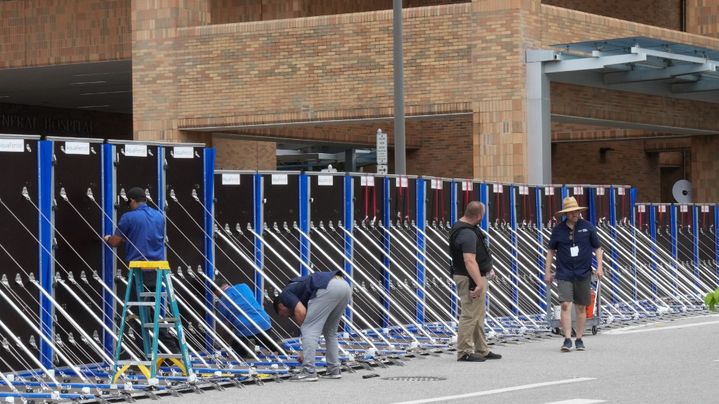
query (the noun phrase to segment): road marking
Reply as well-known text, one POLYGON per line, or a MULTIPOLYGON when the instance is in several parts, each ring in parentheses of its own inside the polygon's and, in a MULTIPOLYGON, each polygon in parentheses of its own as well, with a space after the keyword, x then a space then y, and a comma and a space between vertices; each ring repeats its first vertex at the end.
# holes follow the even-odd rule
POLYGON ((593 404, 606 402, 605 400, 583 399, 572 399, 570 400, 559 401, 548 403, 545 404, 593 404))
POLYGON ((696 323, 689 324, 669 326, 662 326, 666 323, 635 326, 612 330, 604 332, 602 333, 608 335, 618 335, 639 333, 646 332, 661 331, 675 329, 689 328, 702 326, 719 324, 719 321, 712 321, 708 322, 696 323))
POLYGON ((596 380, 596 378, 572 378, 574 379, 569 379, 547 382, 530 384, 491 390, 455 395, 401 402, 394 404, 418 404, 439 402, 485 396, 510 392, 557 385, 575 383, 596 380))

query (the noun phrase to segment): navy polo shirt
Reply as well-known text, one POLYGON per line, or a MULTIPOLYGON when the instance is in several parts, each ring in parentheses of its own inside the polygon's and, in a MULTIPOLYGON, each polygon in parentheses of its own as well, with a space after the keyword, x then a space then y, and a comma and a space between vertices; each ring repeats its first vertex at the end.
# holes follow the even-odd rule
POLYGON ((591 274, 593 251, 601 246, 596 227, 591 223, 583 219, 579 219, 575 226, 574 230, 570 229, 564 221, 555 226, 552 232, 548 248, 556 251, 556 279, 570 281, 585 278, 591 274), (579 248, 576 258, 571 256, 571 247, 575 246, 579 248))
POLYGON ((262 307, 255 299, 252 290, 245 284, 240 283, 230 288, 225 291, 225 296, 218 302, 217 307, 220 316, 233 325, 238 335, 248 337, 260 334, 260 331, 266 331, 270 329, 271 325, 269 316, 262 307), (235 307, 240 307, 240 311, 235 307))
POLYGON ((136 209, 126 212, 120 219, 115 234, 125 240, 126 256, 126 261, 146 260, 153 261, 164 260, 164 237, 165 223, 163 215, 158 210, 148 207, 145 203, 141 203, 136 209))
POLYGON ((302 302, 307 309, 310 298, 314 298, 319 289, 325 289, 331 280, 336 276, 340 274, 339 270, 327 272, 316 272, 307 276, 294 278, 290 282, 283 290, 279 296, 280 302, 293 312, 298 302, 302 302))

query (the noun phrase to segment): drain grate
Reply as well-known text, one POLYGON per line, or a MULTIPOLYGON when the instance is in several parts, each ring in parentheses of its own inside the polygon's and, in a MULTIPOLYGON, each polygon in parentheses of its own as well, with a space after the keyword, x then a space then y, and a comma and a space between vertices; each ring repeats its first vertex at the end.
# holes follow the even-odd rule
POLYGON ((433 381, 443 381, 447 379, 443 377, 425 376, 396 376, 394 377, 386 377, 381 380, 398 381, 420 382, 433 381))

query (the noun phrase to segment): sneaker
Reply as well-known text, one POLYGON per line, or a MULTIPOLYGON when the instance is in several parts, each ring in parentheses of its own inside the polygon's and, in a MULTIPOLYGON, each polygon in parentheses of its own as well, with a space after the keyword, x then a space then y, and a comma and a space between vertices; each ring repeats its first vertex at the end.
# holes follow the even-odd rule
POLYGON ((457 361, 476 362, 484 362, 486 359, 482 356, 478 354, 474 354, 466 353, 459 357, 458 357, 457 361))
POLYGON ((329 379, 341 379, 342 377, 341 370, 340 368, 336 368, 334 369, 327 369, 327 370, 324 374, 320 374, 318 378, 329 379))
POLYGON ((570 351, 572 347, 572 343, 571 339, 567 338, 565 338, 562 346, 561 349, 562 352, 568 352, 570 351))
POLYGON ((486 360, 497 360, 502 358, 502 356, 501 354, 497 354, 490 351, 487 355, 483 355, 486 360))
POLYGON ((585 350, 585 346, 582 340, 583 339, 576 339, 575 342, 575 347, 577 351, 583 351, 585 350))
POLYGON ((316 373, 301 372, 292 376, 289 380, 295 382, 314 382, 318 381, 318 377, 316 373))

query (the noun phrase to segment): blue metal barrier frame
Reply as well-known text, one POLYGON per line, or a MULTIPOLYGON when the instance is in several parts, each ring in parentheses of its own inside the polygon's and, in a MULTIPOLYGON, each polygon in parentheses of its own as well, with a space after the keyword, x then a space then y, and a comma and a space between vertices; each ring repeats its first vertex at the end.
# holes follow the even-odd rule
MULTIPOLYGON (((38 205, 39 209, 38 224, 38 259, 39 279, 41 288, 47 292, 50 297, 53 293, 53 267, 52 247, 53 233, 52 229, 53 211, 53 141, 38 141, 38 174, 39 178, 38 187, 38 205)), ((39 308, 40 330, 48 341, 54 341, 53 335, 54 331, 53 324, 53 304, 42 292, 39 296, 39 308)), ((40 362, 48 369, 53 367, 53 349, 44 338, 40 338, 39 345, 40 362)))
MULTIPOLYGON (((205 321, 210 329, 214 329, 214 319, 211 314, 214 310, 214 300, 213 285, 215 277, 214 246, 214 180, 215 148, 203 148, 203 155, 204 170, 203 175, 203 203, 205 207, 203 216, 204 238, 204 246, 205 260, 204 264, 205 272, 208 278, 205 282, 205 290, 204 297, 207 310, 205 314, 205 321)), ((206 349, 211 351, 214 343, 211 333, 206 333, 206 349)))
MULTIPOLYGON (((343 192, 344 196, 343 223, 345 230, 343 238, 344 244, 344 255, 345 257, 343 265, 344 270, 347 275, 347 281, 351 286, 353 283, 353 270, 352 261, 354 258, 353 253, 353 239, 352 239, 354 224, 354 178, 346 174, 343 178, 343 192)), ((353 302, 351 297, 349 304, 345 311, 345 317, 349 322, 353 322, 353 302)), ((351 331, 350 324, 344 323, 344 331, 348 332, 351 331)))
POLYGON ((309 269, 311 263, 310 242, 309 238, 310 232, 310 179, 308 175, 304 174, 299 174, 299 196, 298 205, 299 219, 298 224, 301 232, 299 236, 299 249, 300 261, 298 269, 302 277, 310 274, 309 269))
MULTIPOLYGON (((102 224, 102 235, 108 235, 113 233, 113 225, 115 214, 115 160, 114 152, 116 147, 112 144, 103 144, 101 149, 102 169, 102 197, 101 202, 103 211, 102 224)), ((115 259, 112 247, 103 242, 102 253, 102 280, 110 290, 115 290, 114 279, 115 259)), ((112 293, 103 287, 103 302, 104 320, 105 324, 109 329, 114 330, 115 326, 114 320, 115 302, 112 293)), ((114 336, 103 330, 103 344, 105 352, 111 357, 114 353, 114 336)))
MULTIPOLYGON (((631 247, 632 260, 630 267, 633 281, 632 286, 632 299, 638 300, 638 294, 637 261, 637 239, 636 216, 637 211, 636 206, 637 192, 636 188, 630 188, 630 217, 632 240, 632 249, 631 247)), ((638 229, 640 233, 644 230, 638 229)))
POLYGON ((715 260, 714 264, 715 268, 716 284, 719 284, 719 229, 716 228, 719 224, 719 205, 714 205, 714 217, 715 251, 715 260))
MULTIPOLYGON (((254 260, 255 268, 254 278, 255 288, 254 292, 256 301, 261 305, 263 304, 264 288, 264 279, 262 275, 264 268, 264 250, 261 238, 254 235, 254 260)), ((263 220, 263 196, 264 192, 263 185, 263 179, 261 174, 255 173, 253 180, 253 195, 254 199, 253 214, 253 226, 256 234, 261 235, 264 227, 263 220)))
POLYGON ((383 275, 383 284, 386 294, 383 298, 383 303, 385 310, 383 314, 383 326, 388 327, 390 323, 389 315, 391 306, 391 302, 390 298, 391 294, 391 263, 390 258, 391 246, 390 242, 392 225, 390 211, 391 207, 390 202, 390 177, 375 177, 375 186, 378 186, 377 179, 381 179, 383 188, 383 199, 382 203, 383 209, 382 218, 385 230, 383 240, 384 255, 383 262, 385 269, 383 275))
POLYGON ((416 299, 416 320, 418 324, 424 324, 425 320, 425 293, 423 289, 425 285, 425 277, 426 273, 425 262, 425 255, 426 251, 425 244, 426 218, 426 205, 425 201, 426 185, 426 179, 418 178, 415 183, 415 202, 416 224, 419 231, 416 234, 416 281, 422 288, 418 287, 415 289, 416 299))
MULTIPOLYGON (((458 219, 457 205, 458 201, 457 199, 458 195, 458 183, 455 179, 449 182, 450 186, 450 215, 449 219, 451 224, 454 225, 458 219)), ((451 297, 451 314, 453 318, 457 319, 459 314, 459 303, 457 297, 457 288, 453 281, 451 284, 451 289, 454 293, 451 297)))
POLYGON ((609 213, 610 237, 613 243, 609 253, 612 259, 610 270, 610 279, 612 287, 611 299, 611 303, 615 304, 619 301, 618 296, 618 292, 620 288, 620 280, 618 270, 618 252, 616 246, 618 237, 616 228, 617 224, 617 205, 616 207, 617 200, 616 196, 619 188, 614 187, 610 187, 609 192, 609 213))
POLYGON ((649 227, 650 235, 652 242, 650 246, 651 254, 651 261, 650 268, 653 275, 651 281, 651 289, 653 294, 656 295, 657 293, 657 285, 655 281, 657 277, 658 268, 657 267, 657 236, 656 213, 656 205, 647 205, 647 209, 649 210, 649 227))
POLYGON ((518 187, 514 185, 512 185, 507 187, 510 199, 510 224, 512 231, 510 237, 510 241, 513 248, 511 253, 512 261, 510 265, 511 275, 511 283, 512 287, 511 291, 512 307, 512 312, 515 316, 519 315, 519 280, 518 249, 517 226, 517 218, 516 209, 517 199, 516 195, 518 187))
MULTIPOLYGON (((542 197, 543 187, 537 186, 535 190, 536 225, 537 231, 537 266, 539 279, 544 279, 545 263, 547 257, 543 254, 542 247, 544 245, 543 230, 542 203, 542 197)), ((547 311, 547 287, 544 282, 538 282, 538 303, 542 310, 547 311)))
POLYGON ((678 268, 676 264, 678 259, 678 217, 677 212, 678 206, 673 204, 669 206, 670 214, 670 223, 671 245, 671 255, 673 259, 671 264, 672 272, 672 287, 673 285, 675 296, 679 294, 677 278, 678 278, 678 268))

